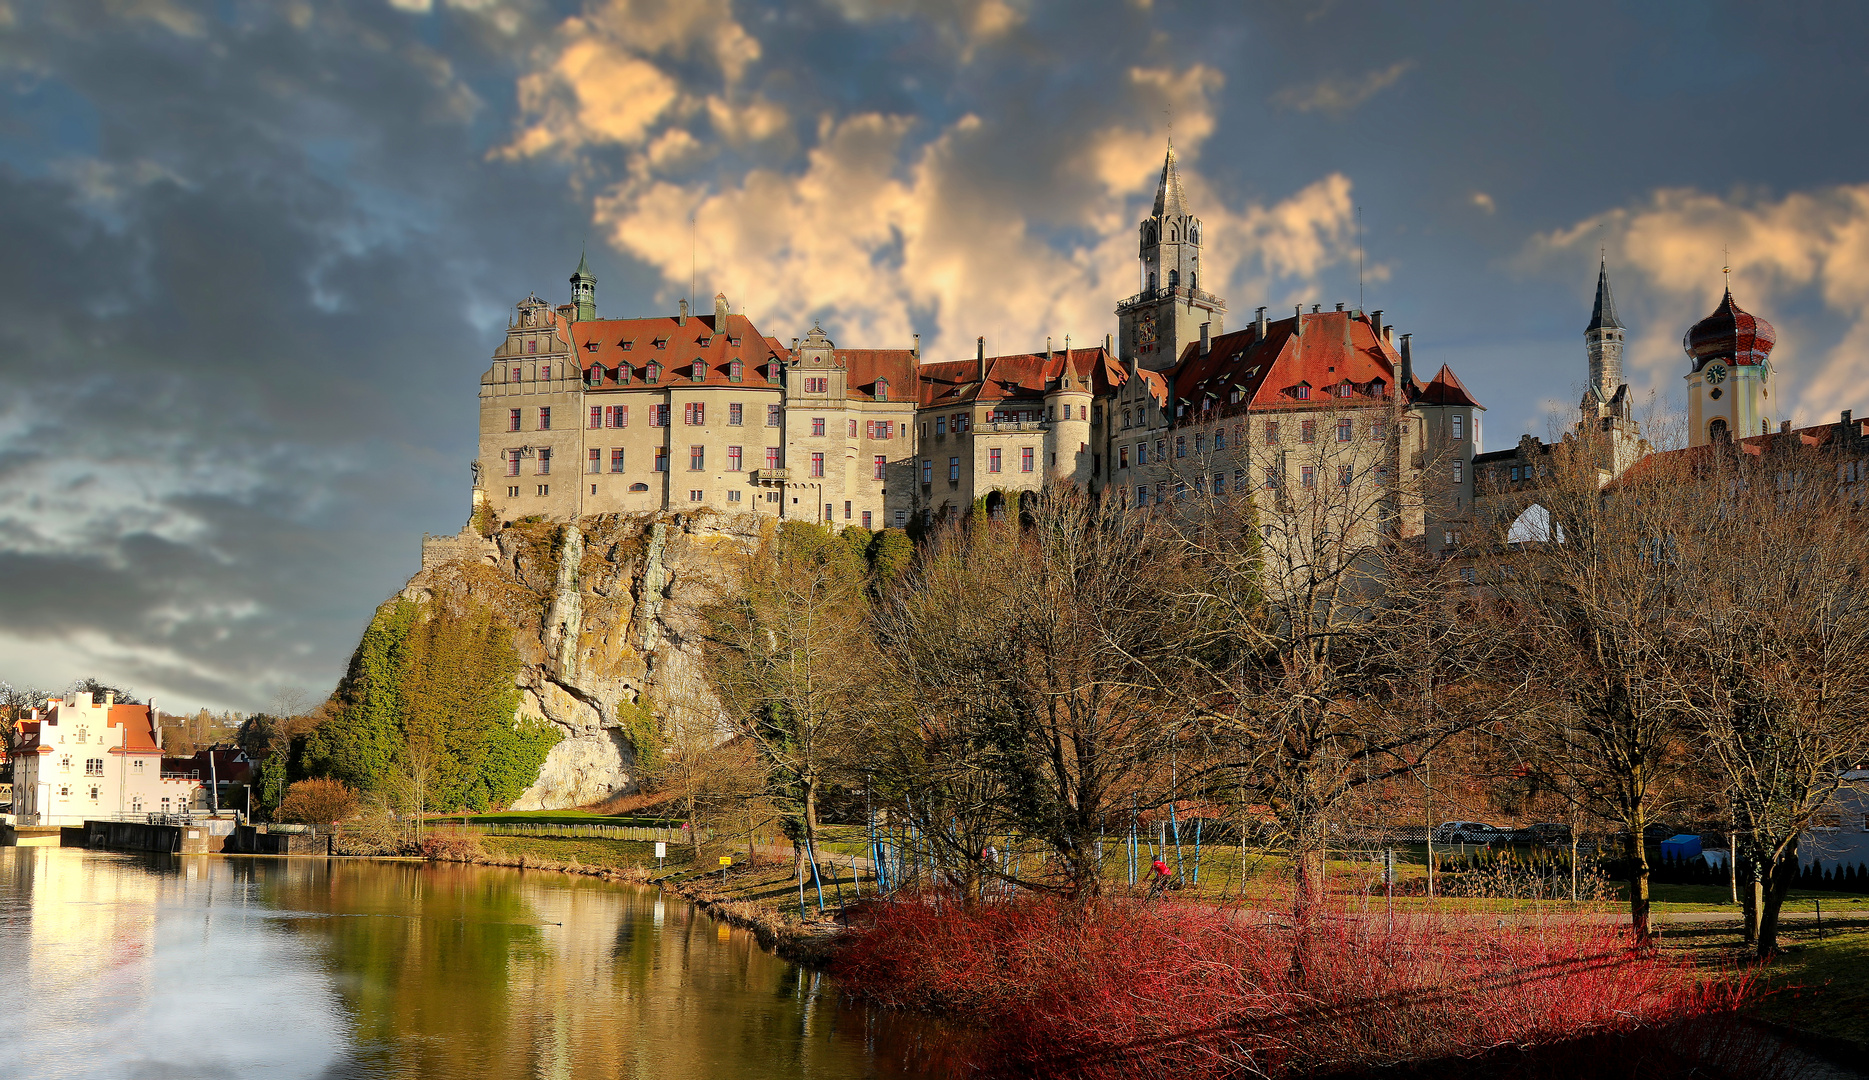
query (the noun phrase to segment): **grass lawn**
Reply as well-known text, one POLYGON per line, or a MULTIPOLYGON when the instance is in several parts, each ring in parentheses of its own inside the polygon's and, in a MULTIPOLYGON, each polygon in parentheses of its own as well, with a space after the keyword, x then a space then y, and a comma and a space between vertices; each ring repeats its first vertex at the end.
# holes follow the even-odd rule
MULTIPOLYGON (((571 810, 508 812, 503 813, 466 816, 465 821, 469 824, 578 824, 679 828, 680 820, 610 815, 571 810)), ((432 817, 428 819, 437 823, 458 822, 464 819, 457 815, 432 817)))
MULTIPOLYGON (((584 865, 617 868, 645 867, 653 872, 657 867, 653 843, 592 838, 565 837, 481 836, 481 847, 490 854, 511 857, 525 856, 529 858, 559 862, 575 861, 584 865)), ((691 849, 671 844, 662 866, 669 871, 687 867, 691 858, 691 849)))

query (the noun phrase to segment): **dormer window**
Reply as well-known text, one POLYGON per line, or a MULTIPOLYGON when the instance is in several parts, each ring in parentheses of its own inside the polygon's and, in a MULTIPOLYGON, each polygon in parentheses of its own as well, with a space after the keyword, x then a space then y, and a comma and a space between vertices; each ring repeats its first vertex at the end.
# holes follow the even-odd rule
POLYGON ((1293 389, 1293 394, 1296 399, 1305 400, 1309 398, 1309 389, 1308 385, 1299 385, 1293 389))
POLYGON ((691 369, 691 380, 698 383, 704 381, 706 370, 705 362, 701 360, 697 360, 693 362, 691 369))
POLYGON ((661 373, 662 369, 660 363, 653 361, 647 365, 645 373, 645 381, 651 383, 658 383, 661 379, 661 373))
POLYGON ((615 370, 615 378, 619 385, 626 385, 630 383, 632 375, 632 369, 630 365, 625 364, 618 366, 615 370))
POLYGON ((736 336, 728 336, 728 345, 732 347, 737 347, 741 345, 742 339, 736 336))
POLYGON ((619 342, 620 348, 626 351, 633 349, 633 339, 624 339, 619 342))
POLYGON ((588 352, 596 352, 600 347, 599 343, 595 341, 591 341, 586 343, 585 347, 588 352))
POLYGON ((1379 398, 1385 396, 1386 390, 1386 383, 1379 378, 1372 381, 1370 385, 1370 392, 1371 396, 1379 398))
POLYGON ((1231 391, 1229 397, 1229 404, 1235 404, 1239 403, 1243 395, 1242 389, 1235 387, 1231 391))
POLYGON ((653 340, 653 344, 656 349, 665 349, 667 344, 667 338, 657 338, 653 340))
POLYGON ((731 361, 728 366, 730 382, 739 383, 743 381, 743 364, 741 360, 736 359, 731 361))
POLYGON ((875 384, 874 393, 875 400, 880 401, 888 401, 889 385, 888 380, 884 379, 878 379, 875 384))
POLYGON ((1353 389, 1352 384, 1347 381, 1338 386, 1338 396, 1341 398, 1350 398, 1353 393, 1353 389))
POLYGON ((589 385, 594 386, 599 385, 602 381, 604 370, 602 366, 593 366, 586 371, 586 380, 589 385))

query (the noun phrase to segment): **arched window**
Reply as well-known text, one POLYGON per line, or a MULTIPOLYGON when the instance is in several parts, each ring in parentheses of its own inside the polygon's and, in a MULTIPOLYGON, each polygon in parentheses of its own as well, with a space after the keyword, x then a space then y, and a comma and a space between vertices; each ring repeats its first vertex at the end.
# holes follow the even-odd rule
POLYGON ((1708 425, 1709 440, 1716 443, 1728 441, 1730 437, 1727 421, 1722 418, 1716 418, 1708 425))
POLYGON ((887 379, 878 379, 875 384, 874 396, 877 401, 888 401, 889 384, 887 379))
POLYGON ((1178 269, 1170 269, 1168 276, 1168 286, 1171 290, 1177 288, 1179 284, 1179 276, 1178 269))
POLYGON ((1158 288, 1158 279, 1156 273, 1150 272, 1148 280, 1148 288, 1151 293, 1158 288))

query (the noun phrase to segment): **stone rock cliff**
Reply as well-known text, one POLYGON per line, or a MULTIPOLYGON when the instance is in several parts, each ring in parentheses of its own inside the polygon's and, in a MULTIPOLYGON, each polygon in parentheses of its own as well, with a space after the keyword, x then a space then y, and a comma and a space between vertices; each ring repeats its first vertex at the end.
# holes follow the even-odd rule
POLYGON ((651 709, 679 699, 686 707, 718 710, 701 672, 700 633, 703 608, 734 581, 740 561, 770 536, 774 521, 753 514, 729 515, 703 510, 690 513, 614 514, 583 519, 575 524, 517 523, 485 538, 470 528, 456 536, 425 539, 422 570, 405 586, 402 596, 449 612, 490 603, 514 626, 521 695, 517 715, 547 720, 564 734, 513 809, 559 809, 592 803, 637 790, 634 743, 653 723, 651 709))

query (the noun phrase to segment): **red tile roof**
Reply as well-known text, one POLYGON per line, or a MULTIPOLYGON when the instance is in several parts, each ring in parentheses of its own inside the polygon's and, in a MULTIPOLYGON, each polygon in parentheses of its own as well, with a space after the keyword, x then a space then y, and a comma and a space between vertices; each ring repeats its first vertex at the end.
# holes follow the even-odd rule
POLYGON ((576 363, 585 371, 599 364, 606 369, 599 385, 607 390, 620 385, 611 375, 620 367, 630 368, 629 381, 620 387, 715 386, 778 387, 777 368, 785 352, 776 340, 763 336, 744 315, 728 315, 723 333, 714 332, 715 315, 690 316, 684 326, 675 316, 632 319, 602 319, 572 323, 570 329, 576 363), (730 361, 742 361, 742 382, 734 383, 730 376, 730 361), (692 365, 698 360, 704 364, 704 378, 697 384, 692 378, 692 365), (659 381, 647 383, 648 368, 652 362, 661 366, 659 381))
POLYGON ((888 400, 910 402, 915 401, 918 361, 914 351, 906 349, 834 349, 834 358, 846 368, 847 396, 861 400, 874 400, 877 380, 888 380, 888 400))
POLYGON ((1447 365, 1442 366, 1430 383, 1415 396, 1415 400, 1432 405, 1460 405, 1480 407, 1447 365))
MULTIPOLYGON (((123 748, 112 748, 111 753, 155 754, 161 751, 156 741, 151 711, 148 706, 132 704, 112 704, 106 715, 107 727, 120 727, 125 729, 123 748)), ((63 705, 62 701, 48 702, 41 721, 25 721, 20 723, 20 752, 52 753, 51 749, 40 741, 44 734, 42 725, 48 723, 57 726, 61 723, 58 717, 63 705)), ((74 715, 80 715, 75 709, 74 715)))
POLYGON ((985 380, 980 377, 982 361, 975 359, 920 364, 920 405, 924 407, 1037 399, 1056 389, 1068 373, 1075 386, 1099 394, 1127 380, 1122 368, 1102 347, 1053 352, 1003 355, 984 358, 985 380))
POLYGON ((1269 322, 1263 339, 1251 328, 1212 338, 1207 356, 1201 356, 1198 342, 1191 342, 1171 374, 1176 398, 1196 404, 1209 397, 1223 404, 1232 404, 1235 391, 1250 410, 1316 407, 1318 401, 1346 383, 1351 386, 1350 400, 1365 403, 1388 399, 1397 381, 1395 370, 1400 357, 1367 321, 1346 310, 1305 314, 1269 322))

